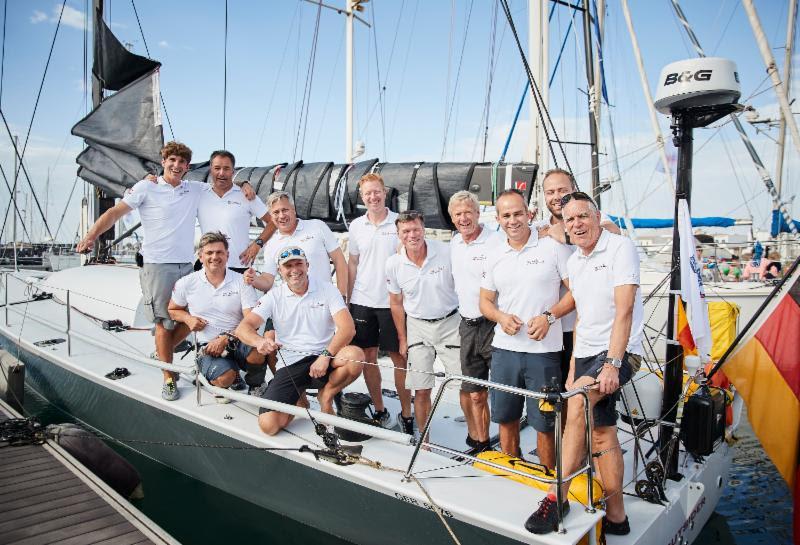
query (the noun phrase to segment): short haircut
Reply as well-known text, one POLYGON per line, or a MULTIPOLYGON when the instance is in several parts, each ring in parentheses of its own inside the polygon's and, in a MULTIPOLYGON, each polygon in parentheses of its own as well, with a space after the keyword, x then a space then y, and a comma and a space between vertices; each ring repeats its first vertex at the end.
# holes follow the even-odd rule
POLYGON ((474 193, 470 191, 466 190, 460 190, 452 195, 449 200, 448 205, 448 213, 451 213, 453 207, 458 204, 464 202, 469 202, 478 212, 480 209, 480 205, 478 200, 474 193))
POLYGON ((380 183, 381 187, 385 189, 385 184, 383 179, 381 175, 377 173, 370 172, 361 177, 358 183, 359 191, 364 183, 371 182, 375 182, 380 183))
POLYGON ((498 194, 495 201, 496 203, 501 197, 513 195, 520 196, 525 204, 526 208, 528 204, 525 200, 524 194, 520 191, 516 189, 506 189, 498 194))
POLYGON ((217 243, 222 243, 227 251, 229 247, 228 237, 220 231, 214 231, 203 234, 198 243, 198 252, 201 252, 205 246, 210 244, 217 243))
POLYGON ((414 210, 407 210, 399 213, 395 221, 396 226, 398 226, 402 223, 406 223, 414 221, 420 221, 424 228, 425 223, 424 216, 420 211, 414 210))
POLYGON ((169 141, 161 150, 161 157, 165 160, 170 156, 178 156, 184 158, 188 163, 191 162, 192 156, 192 152, 190 148, 184 144, 176 141, 169 141))
POLYGON ((559 174, 566 176, 570 180, 573 191, 577 190, 577 184, 573 174, 566 170, 559 168, 553 168, 546 171, 542 179, 542 182, 552 175, 559 174))
POLYGON ((212 152, 209 159, 209 163, 213 161, 217 157, 228 158, 231 162, 234 167, 236 163, 235 157, 232 153, 226 150, 217 150, 212 152))
POLYGON ((288 192, 282 191, 277 191, 270 194, 267 199, 266 204, 267 208, 269 209, 277 202, 282 199, 286 199, 293 208, 295 206, 294 201, 292 197, 288 192))

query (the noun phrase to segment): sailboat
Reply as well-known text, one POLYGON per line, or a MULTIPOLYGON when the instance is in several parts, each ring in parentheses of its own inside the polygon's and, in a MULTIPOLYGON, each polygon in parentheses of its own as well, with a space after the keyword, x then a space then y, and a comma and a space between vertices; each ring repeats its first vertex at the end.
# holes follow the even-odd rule
MULTIPOLYGON (((197 479, 302 522, 357 543, 440 543, 450 539, 459 543, 598 543, 602 507, 587 499, 563 523, 563 533, 533 537, 522 524, 543 495, 542 489, 478 469, 461 447, 466 426, 455 419, 461 410, 439 380, 441 400, 429 423, 436 444, 424 445, 410 436, 311 410, 308 414, 296 408, 216 389, 195 375, 191 361, 181 360, 169 368, 181 372, 182 398, 174 402, 163 402, 156 388, 163 365, 148 358, 152 345, 134 267, 102 265, 60 271, 41 280, 7 272, 3 277, 5 321, 0 326, 0 344, 27 364, 30 387, 104 435, 197 479), (286 432, 269 438, 259 432, 255 417, 261 407, 295 413, 298 418, 286 432), (339 441, 328 443, 317 432, 316 422, 368 436, 357 445, 339 441), (235 402, 227 406, 214 403, 213 394, 227 395, 235 402)), ((299 215, 339 225, 360 214, 355 182, 367 171, 378 169, 394 190, 390 206, 396 209, 420 208, 429 226, 449 227, 444 205, 451 193, 464 187, 489 197, 507 186, 521 189, 530 197, 537 164, 418 163, 392 164, 373 159, 354 163, 289 163, 240 170, 262 197, 279 188, 294 194, 299 215)), ((675 440, 666 439, 671 453, 666 471, 661 454, 667 452, 652 431, 656 418, 642 432, 639 421, 619 425, 626 451, 627 512, 634 523, 630 536, 608 538, 609 543, 673 543, 694 540, 719 499, 726 479, 732 449, 722 440, 707 454, 690 453, 675 440)), ((73 129, 88 142, 79 159, 81 177, 103 189, 106 198, 117 196, 154 168, 162 142, 157 66, 124 50, 96 12, 97 50, 107 57, 96 71, 106 89, 117 90, 73 129)), ((188 176, 204 180, 208 166, 199 164, 188 176)), ((530 428, 522 432, 523 445, 536 443, 530 428)), ((674 401, 664 401, 671 409, 682 397, 680 385, 674 401)), ((523 474, 501 467, 502 476, 523 474)), ((530 398, 544 395, 539 392, 525 392, 530 398)), ((591 478, 591 463, 584 470, 591 478)))

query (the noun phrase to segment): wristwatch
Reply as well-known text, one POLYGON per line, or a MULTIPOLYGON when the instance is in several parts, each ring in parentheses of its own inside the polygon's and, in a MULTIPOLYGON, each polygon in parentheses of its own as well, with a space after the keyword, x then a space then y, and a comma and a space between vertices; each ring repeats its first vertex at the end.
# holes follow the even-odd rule
POLYGON ((320 355, 332 358, 333 356, 333 354, 326 348, 321 351, 320 355))
POLYGON ((255 244, 260 247, 263 247, 265 243, 262 239, 258 238, 257 237, 254 241, 255 244))
POLYGON ((611 366, 617 369, 620 369, 622 365, 622 360, 617 358, 611 358, 607 357, 605 360, 604 364, 610 365, 611 366))
POLYGON ((549 310, 546 310, 541 314, 546 317, 548 324, 549 325, 553 325, 557 319, 549 310))

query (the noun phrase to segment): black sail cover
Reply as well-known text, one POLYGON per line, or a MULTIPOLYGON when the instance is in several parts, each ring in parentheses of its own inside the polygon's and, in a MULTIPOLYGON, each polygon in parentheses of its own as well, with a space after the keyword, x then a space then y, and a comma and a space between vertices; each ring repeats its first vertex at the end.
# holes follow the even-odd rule
POLYGON ((114 196, 121 196, 125 190, 150 172, 156 173, 160 165, 160 151, 163 146, 163 136, 159 95, 158 71, 154 69, 106 99, 88 115, 73 127, 72 134, 84 138, 88 148, 76 159, 81 167, 79 175, 85 180, 97 186, 97 178, 104 179, 103 189, 114 196), (85 175, 88 170, 93 176, 85 175))
POLYGON ((93 74, 97 77, 104 89, 115 91, 119 91, 130 83, 160 67, 159 62, 132 53, 123 46, 100 17, 95 16, 94 31, 95 29, 93 74))

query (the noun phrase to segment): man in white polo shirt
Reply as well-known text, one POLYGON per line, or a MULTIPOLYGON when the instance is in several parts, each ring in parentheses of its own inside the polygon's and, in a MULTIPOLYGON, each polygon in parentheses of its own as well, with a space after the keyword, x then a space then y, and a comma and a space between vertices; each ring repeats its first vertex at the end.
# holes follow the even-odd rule
MULTIPOLYGON (((482 316, 479 307, 481 279, 487 256, 494 247, 503 243, 503 237, 479 223, 479 202, 471 191, 457 191, 450 199, 447 209, 458 232, 450 242, 451 259, 455 288, 458 297, 461 320, 459 327, 461 373, 465 376, 488 381, 495 323, 482 316)), ((487 389, 464 381, 461 386, 460 400, 466 419, 468 432, 466 442, 473 454, 489 449, 489 410, 487 389)))
MULTIPOLYGON (((211 384, 224 388, 230 387, 239 375, 239 370, 248 370, 246 380, 252 391, 263 383, 263 372, 260 378, 252 379, 253 375, 258 376, 257 370, 264 368, 265 358, 250 346, 240 342, 234 350, 228 351, 229 337, 241 321, 258 302, 258 295, 252 287, 245 285, 242 274, 227 269, 229 253, 227 236, 220 232, 208 232, 201 237, 197 252, 204 268, 178 280, 175 285, 169 305, 169 312, 173 320, 184 324, 192 331, 197 332, 198 341, 204 345, 203 354, 199 359, 200 370, 211 384)), ((227 398, 219 396, 217 402, 228 402, 227 398)))
MULTIPOLYGON (((85 252, 91 249, 97 237, 109 229, 122 217, 134 209, 139 209, 144 237, 141 252, 144 262, 139 274, 145 313, 150 320, 155 323, 155 344, 159 359, 167 364, 172 362, 174 346, 188 334, 188 328, 184 324, 176 325, 169 315, 168 306, 173 286, 178 279, 192 272, 194 230, 199 200, 208 186, 202 182, 182 180, 183 174, 187 173, 192 154, 191 150, 183 144, 174 141, 167 143, 161 151, 164 173, 154 182, 143 180, 134 185, 116 205, 100 216, 77 247, 77 252, 85 252)), ((171 402, 180 396, 173 373, 164 370, 163 398, 171 402)))
MULTIPOLYGON (((411 412, 411 394, 405 386, 406 378, 406 360, 399 352, 398 337, 389 307, 389 296, 385 280, 385 265, 388 258, 397 253, 399 243, 395 221, 397 214, 385 207, 386 191, 382 177, 378 174, 368 173, 359 180, 359 189, 362 200, 367 208, 367 213, 353 220, 349 227, 348 291, 351 314, 355 323, 356 332, 353 344, 363 349, 368 363, 376 364, 379 349, 387 351, 394 367, 395 386, 401 406, 397 421, 404 433, 413 434, 413 418, 411 412)), ((384 427, 390 427, 394 424, 383 402, 381 369, 375 365, 364 366, 363 376, 375 408, 375 419, 384 427)))
POLYGON ((282 191, 271 193, 267 200, 267 206, 273 222, 277 226, 277 231, 264 247, 264 261, 265 271, 258 277, 252 269, 245 273, 245 280, 258 289, 265 292, 271 288, 278 273, 276 257, 281 250, 288 246, 297 246, 303 249, 307 258, 309 269, 308 274, 320 282, 331 283, 330 261, 334 263, 336 278, 336 284, 343 298, 347 295, 347 263, 336 238, 325 223, 317 219, 305 220, 297 218, 294 202, 290 194, 282 191))
MULTIPOLYGON (((595 385, 588 393, 593 412, 592 451, 600 453, 596 461, 606 498, 606 515, 602 521, 605 534, 624 535, 631 531, 623 504, 623 460, 616 429, 616 402, 620 386, 628 382, 641 365, 643 326, 643 309, 639 284, 639 257, 631 239, 607 232, 600 226, 600 214, 591 198, 583 192, 575 192, 562 198, 562 208, 570 239, 579 249, 568 260, 569 283, 578 315, 572 363, 566 387, 572 389, 595 385)), ((565 475, 574 472, 585 460, 585 422, 582 396, 574 396, 568 401, 562 465, 565 475)), ((557 528, 556 494, 553 486, 549 493, 525 524, 532 533, 549 533, 557 528)), ((563 489, 565 499, 569 484, 567 480, 563 489)))
MULTIPOLYGON (((566 303, 559 301, 559 289, 567 277, 566 263, 570 253, 566 248, 549 238, 539 239, 537 233, 528 224, 528 211, 523 195, 514 189, 501 192, 496 201, 497 220, 508 238, 491 252, 486 260, 480 294, 480 310, 485 317, 497 323, 494 334, 491 370, 492 381, 539 392, 544 387, 561 388, 560 353, 563 347, 561 326, 559 318, 571 310, 571 302, 566 303)), ((491 418, 499 424, 501 450, 513 456, 521 456, 519 440, 519 425, 525 398, 493 389, 491 393, 491 418)), ((538 402, 528 399, 527 404, 528 423, 537 431, 537 451, 541 463, 551 469, 555 466, 554 427, 554 413, 541 411, 538 402)))
POLYGON ((399 240, 402 245, 400 253, 391 256, 386 263, 385 270, 391 313, 398 333, 400 353, 406 355, 408 362, 406 387, 414 392, 414 407, 416 421, 420 431, 427 421, 431 407, 431 391, 435 384, 433 369, 434 359, 438 356, 448 374, 461 374, 459 355, 460 341, 458 331, 460 320, 458 313, 458 299, 455 292, 449 246, 441 241, 425 239, 424 218, 420 212, 409 210, 399 214, 395 221, 399 240))
POLYGON ((229 247, 229 256, 228 267, 237 272, 242 273, 250 266, 261 249, 270 238, 275 230, 267 208, 261 199, 256 196, 251 200, 247 198, 241 188, 233 182, 235 163, 235 156, 227 150, 213 151, 210 157, 210 176, 212 182, 199 201, 198 216, 201 232, 222 232, 228 237, 229 247), (252 243, 249 239, 250 221, 254 216, 264 222, 264 229, 252 243))
MULTIPOLYGON (((237 337, 247 344, 255 346, 261 354, 277 353, 277 371, 261 396, 266 399, 296 405, 307 388, 319 388, 317 398, 323 412, 333 414, 333 397, 358 377, 361 371, 364 353, 357 347, 348 344, 356 333, 353 321, 339 292, 329 281, 321 281, 308 275, 309 265, 304 250, 296 245, 279 250, 276 260, 277 268, 284 282, 264 295, 251 313, 247 315, 236 330, 237 337), (276 336, 261 337, 257 331, 267 319, 272 319, 276 336)), ((258 421, 261 430, 268 435, 274 435, 287 426, 293 419, 292 415, 261 409, 258 421)))

